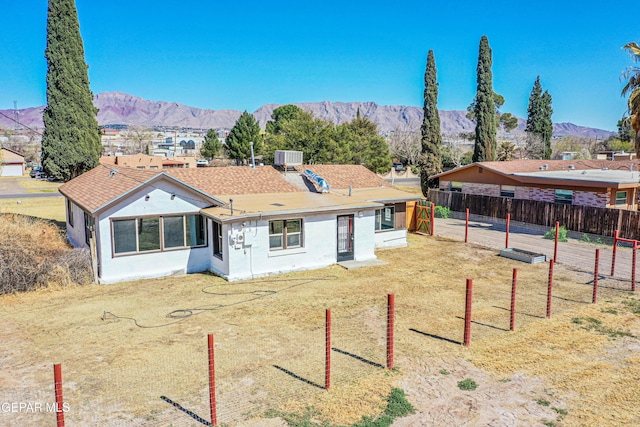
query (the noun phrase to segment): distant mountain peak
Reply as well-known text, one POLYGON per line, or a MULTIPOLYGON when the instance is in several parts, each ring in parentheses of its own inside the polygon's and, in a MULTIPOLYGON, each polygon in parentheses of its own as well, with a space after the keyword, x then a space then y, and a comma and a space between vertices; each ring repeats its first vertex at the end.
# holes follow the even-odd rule
MULTIPOLYGON (((205 129, 231 129, 242 112, 237 110, 222 110, 202 109, 188 106, 175 102, 153 101, 118 91, 98 93, 94 97, 94 105, 99 109, 98 120, 99 125, 118 124, 146 126, 183 127, 205 129)), ((386 134, 399 130, 419 131, 423 118, 422 108, 402 105, 382 106, 373 101, 355 102, 333 102, 325 100, 320 102, 293 103, 316 117, 339 124, 353 120, 359 109, 362 116, 376 123, 381 134, 386 134)), ((441 130, 446 135, 456 135, 473 131, 475 124, 466 118, 466 110, 440 110, 441 130)), ((614 134, 613 132, 581 126, 570 123, 556 123, 554 127, 554 136, 570 135, 598 139, 605 139, 614 134)), ((21 123, 32 128, 43 128, 42 113, 44 106, 19 110, 19 119, 21 123)), ((263 128, 270 119, 273 110, 284 104, 265 104, 256 110, 253 115, 263 128)), ((6 117, 0 116, 0 127, 11 129, 15 127, 15 123, 6 117)), ((524 120, 519 118, 519 127, 511 133, 520 135, 524 133, 524 120)), ((4 114, 12 118, 14 114, 14 110, 3 110, 4 114)))

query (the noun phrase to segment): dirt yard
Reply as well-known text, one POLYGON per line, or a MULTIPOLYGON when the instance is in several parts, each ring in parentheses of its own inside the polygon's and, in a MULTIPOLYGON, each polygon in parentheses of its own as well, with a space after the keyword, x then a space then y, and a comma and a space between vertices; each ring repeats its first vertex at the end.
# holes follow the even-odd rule
MULTIPOLYGON (((0 353, 0 402, 51 402, 53 398, 53 363, 62 363, 68 426, 115 426, 202 425, 196 417, 209 419, 207 379, 207 333, 215 334, 218 421, 227 425, 284 425, 280 418, 264 418, 267 410, 304 414, 319 423, 348 426, 365 416, 378 414, 391 387, 402 387, 418 412, 395 422, 394 426, 633 425, 640 424, 640 394, 635 390, 640 379, 640 299, 624 289, 630 284, 602 278, 598 304, 591 304, 591 276, 582 270, 555 265, 552 318, 545 319, 548 263, 529 265, 497 256, 498 251, 443 238, 409 235, 409 247, 377 253, 388 265, 349 270, 338 267, 241 282, 228 283, 211 275, 192 275, 110 285, 45 290, 0 298, 0 327, 3 344, 0 353), (387 293, 396 295, 396 370, 385 370, 385 329, 387 293), (332 388, 324 391, 324 324, 326 308, 332 311, 332 388), (470 348, 462 346, 466 278, 474 279, 472 339, 470 348), (519 268, 516 331, 508 332, 512 269, 519 268), (479 386, 474 390, 460 390, 458 382, 469 378, 479 386)), ((54 425, 54 414, 1 411, 0 426, 54 425)))

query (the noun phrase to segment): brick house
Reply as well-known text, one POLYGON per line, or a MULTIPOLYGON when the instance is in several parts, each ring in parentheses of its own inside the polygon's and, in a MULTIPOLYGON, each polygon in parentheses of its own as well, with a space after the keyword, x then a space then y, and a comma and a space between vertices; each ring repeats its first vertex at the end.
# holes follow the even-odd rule
POLYGON ((638 210, 638 201, 640 182, 640 160, 622 161, 598 160, 516 160, 505 162, 478 162, 435 175, 430 178, 439 178, 439 189, 447 191, 459 191, 463 193, 577 205, 634 210, 638 210))

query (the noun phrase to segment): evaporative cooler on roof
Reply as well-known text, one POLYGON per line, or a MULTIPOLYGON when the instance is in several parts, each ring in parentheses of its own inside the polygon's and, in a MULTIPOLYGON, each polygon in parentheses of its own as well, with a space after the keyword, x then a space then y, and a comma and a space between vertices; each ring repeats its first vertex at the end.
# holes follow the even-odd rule
POLYGON ((303 154, 301 151, 283 150, 276 150, 274 158, 274 165, 279 166, 299 166, 303 164, 303 154))

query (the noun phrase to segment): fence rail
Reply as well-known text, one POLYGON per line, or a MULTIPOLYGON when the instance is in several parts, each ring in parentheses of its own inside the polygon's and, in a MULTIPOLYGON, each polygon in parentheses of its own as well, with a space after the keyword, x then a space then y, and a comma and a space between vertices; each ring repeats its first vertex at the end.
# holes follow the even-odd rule
POLYGON ((468 208, 471 214, 503 219, 510 215, 511 220, 553 228, 557 221, 569 230, 609 237, 613 237, 615 230, 620 230, 620 235, 629 239, 640 240, 640 212, 627 210, 570 205, 520 199, 475 195, 464 193, 429 189, 428 200, 440 206, 447 207, 456 212, 464 212, 468 208))

